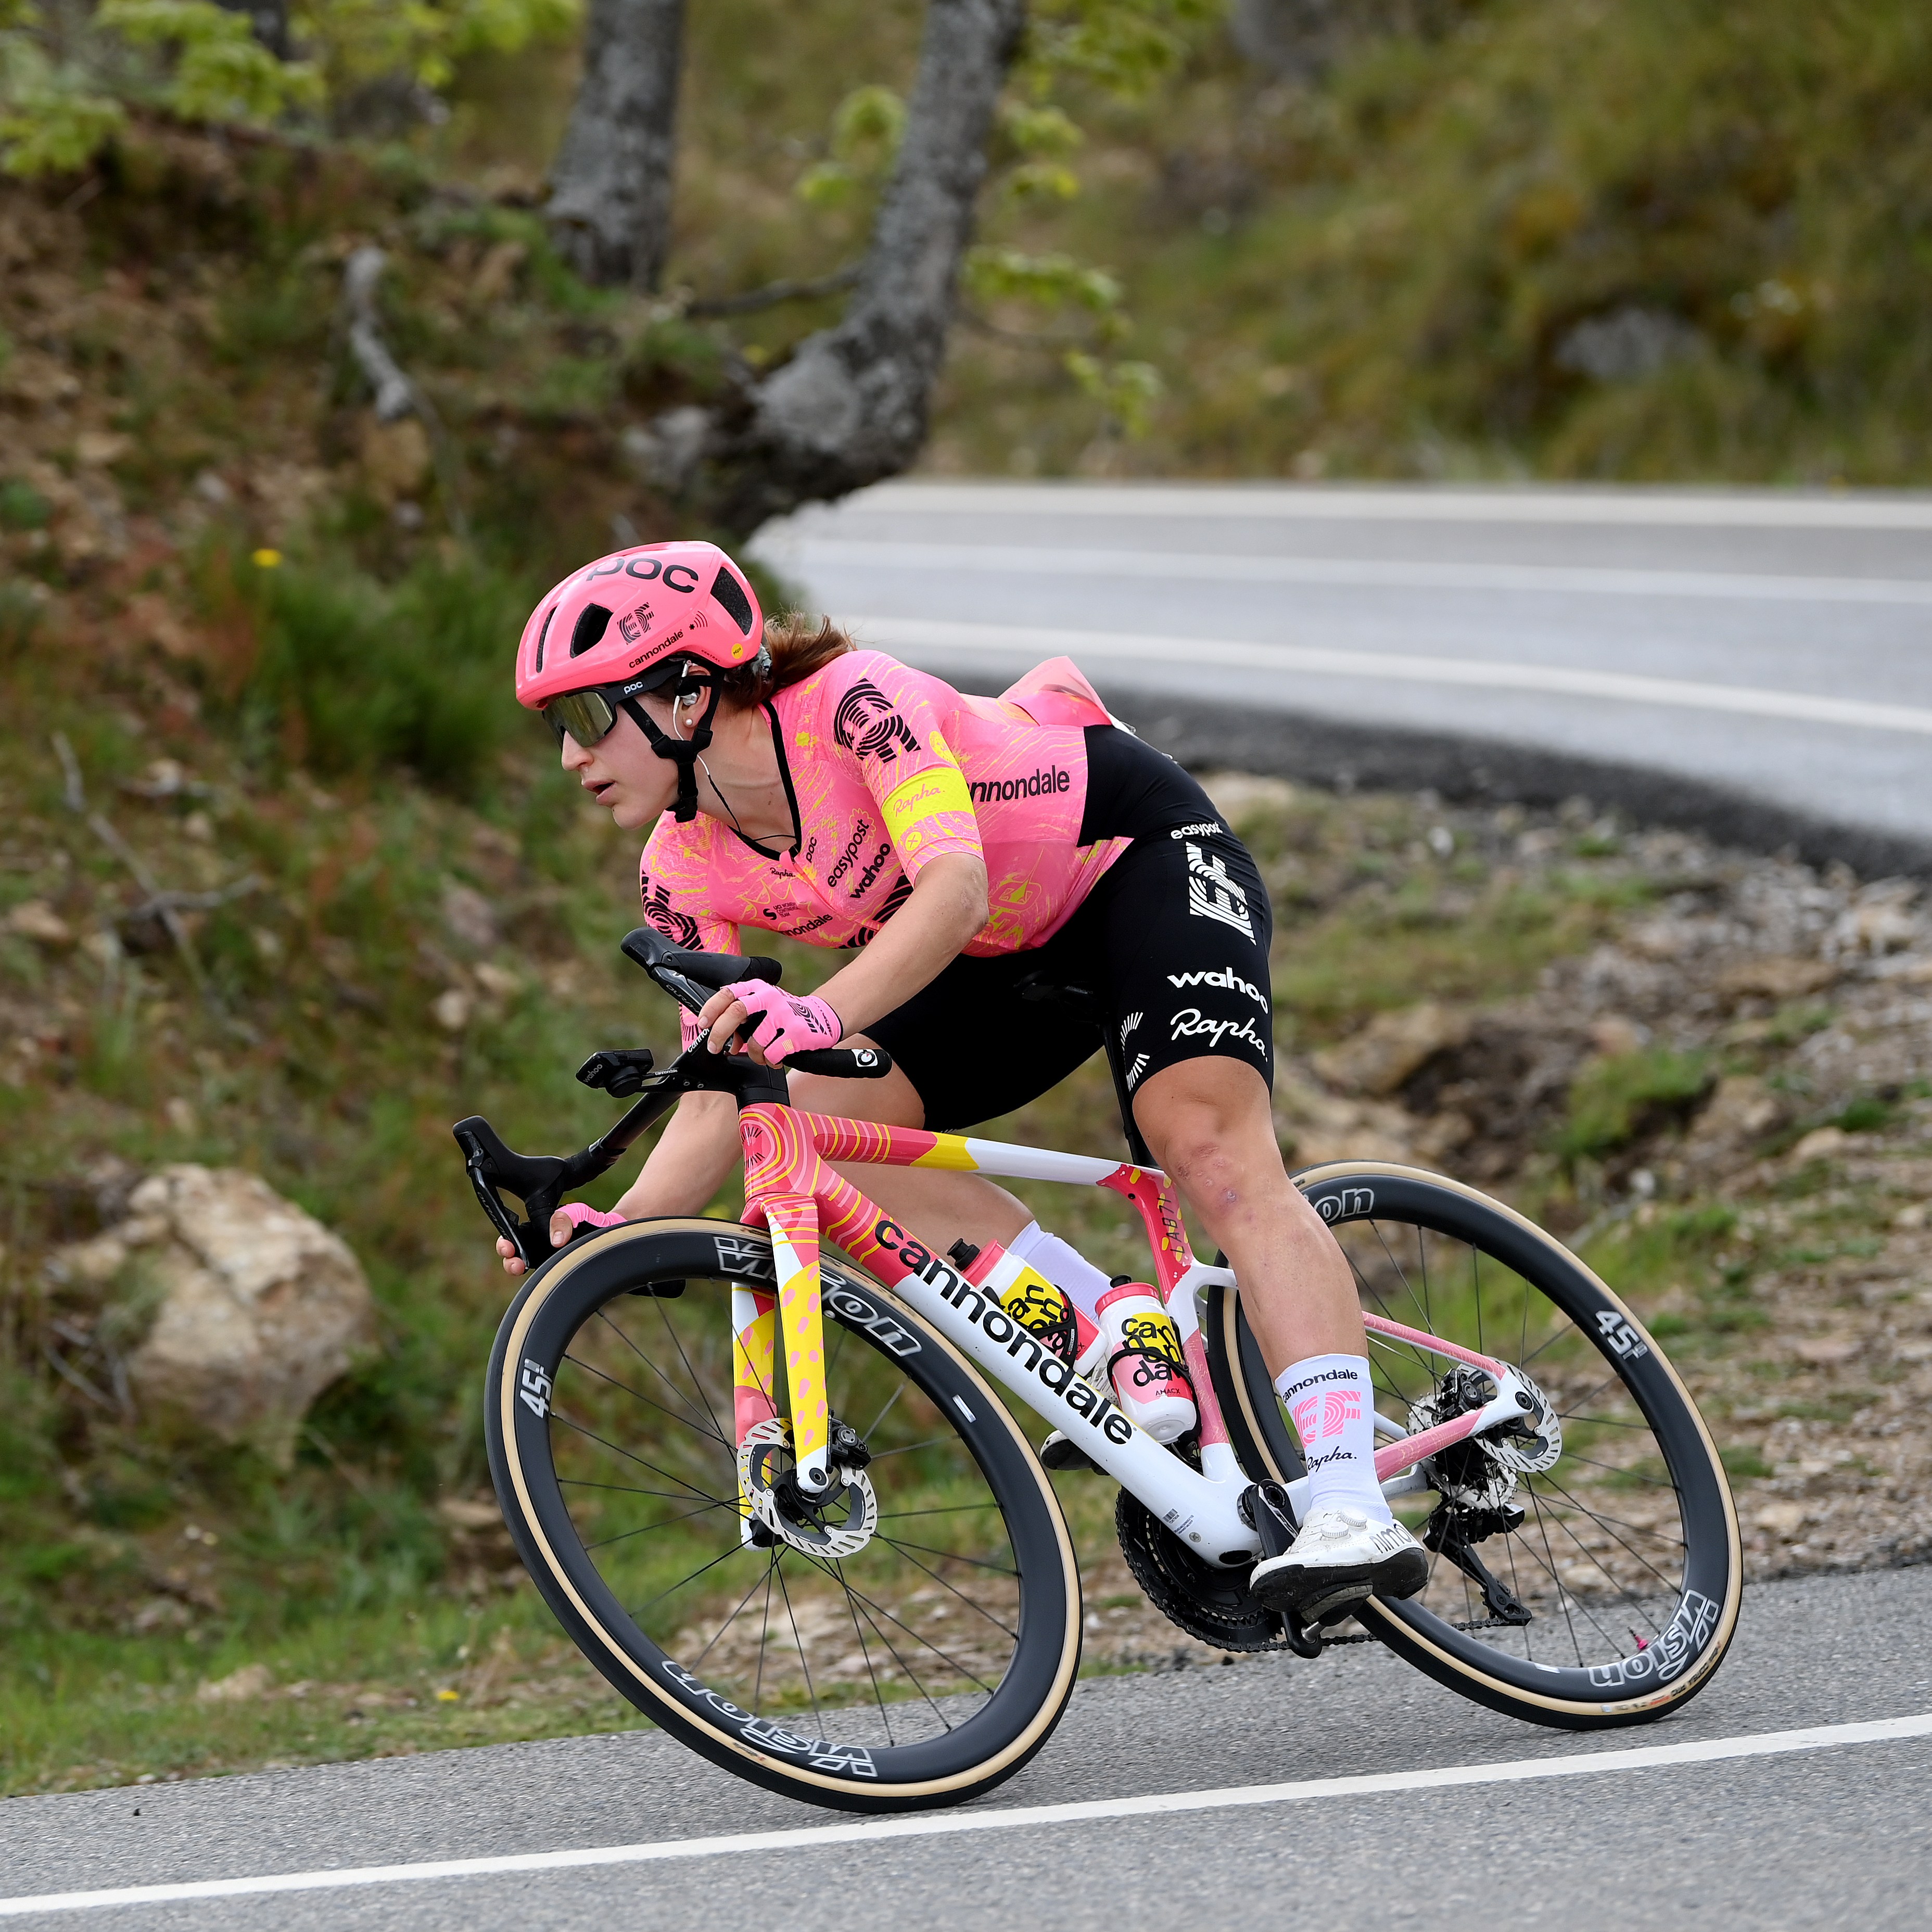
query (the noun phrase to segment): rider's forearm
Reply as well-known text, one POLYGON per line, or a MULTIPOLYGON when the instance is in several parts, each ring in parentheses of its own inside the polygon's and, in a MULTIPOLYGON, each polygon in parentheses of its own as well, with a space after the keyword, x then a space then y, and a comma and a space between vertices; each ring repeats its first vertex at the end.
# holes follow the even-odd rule
POLYGON ((617 1203, 618 1210, 630 1220, 701 1214, 740 1164, 741 1152, 735 1102, 728 1095, 696 1093, 683 1097, 632 1186, 617 1203))
POLYGON ((967 853, 949 853, 935 859, 922 870, 902 908, 857 957, 818 989, 818 996, 832 1006, 848 1037, 862 1033, 871 1023, 897 1009, 938 976, 984 927, 988 916, 987 875, 983 861, 967 853))

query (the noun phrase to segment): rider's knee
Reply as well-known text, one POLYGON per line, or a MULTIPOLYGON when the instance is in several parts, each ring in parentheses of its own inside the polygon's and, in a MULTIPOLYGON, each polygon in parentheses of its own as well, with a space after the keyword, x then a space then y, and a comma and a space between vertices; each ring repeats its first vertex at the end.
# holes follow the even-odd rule
POLYGON ((1178 1180, 1226 1166, 1247 1167, 1257 1159, 1279 1162, 1266 1087, 1249 1068, 1204 1060, 1167 1068, 1148 1082, 1134 1105, 1136 1121, 1162 1168, 1178 1180))

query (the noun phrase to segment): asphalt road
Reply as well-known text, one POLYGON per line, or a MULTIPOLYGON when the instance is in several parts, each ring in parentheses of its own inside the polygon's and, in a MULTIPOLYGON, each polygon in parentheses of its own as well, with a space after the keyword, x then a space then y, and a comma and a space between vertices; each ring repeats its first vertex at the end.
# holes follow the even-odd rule
MULTIPOLYGON (((940 1835, 790 1843, 722 1855, 9 1916, 38 1932, 388 1928, 521 1932, 536 1928, 891 1932, 1090 1926, 1114 1932, 1310 1923, 1327 1929, 1525 1923, 1578 1932, 1668 1923, 1756 1928, 1922 1927, 1932 1882, 1932 1730, 1832 1748, 1637 1768, 1618 1761, 1631 1748, 1724 1740, 1932 1712, 1932 1569, 1789 1581, 1751 1589, 1731 1658, 1696 1702, 1664 1724, 1588 1737, 1532 1729, 1458 1700, 1375 1647, 1083 1684, 1054 1738, 1029 1768, 965 1814, 992 1828, 940 1835), (1154 1816, 1051 1820, 1000 1829, 998 1815, 1016 1808, 1532 1760, 1536 1770, 1582 1753, 1601 1755, 1604 1768, 1578 1774, 1328 1794, 1154 1816)), ((57 1892, 646 1844, 824 1826, 830 1816, 740 1784, 655 1733, 630 1733, 158 1786, 12 1801, 0 1807, 0 1904, 57 1892)))
POLYGON ((1048 655, 1072 654, 1124 716, 1186 740, 1186 756, 1258 764, 1319 778, 1539 798, 1574 792, 1772 845, 1795 836, 1811 856, 1844 852, 1867 868, 1932 856, 1932 496, 1583 490, 1580 489, 892 483, 766 528, 757 552, 872 643, 984 691, 1048 655))

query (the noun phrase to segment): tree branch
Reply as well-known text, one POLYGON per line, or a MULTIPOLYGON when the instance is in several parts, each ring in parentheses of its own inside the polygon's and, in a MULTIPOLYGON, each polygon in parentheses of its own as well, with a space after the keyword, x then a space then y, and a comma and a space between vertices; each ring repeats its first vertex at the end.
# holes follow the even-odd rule
POLYGON ((440 416, 429 397, 401 368, 383 338, 375 304, 375 290, 388 264, 386 253, 373 244, 364 244, 352 251, 344 266, 344 299, 348 320, 347 338, 351 355, 374 393, 375 412, 379 422, 391 422, 414 412, 428 434, 442 506, 451 531, 466 542, 468 532, 455 453, 440 416))
POLYGON ((814 299, 854 286, 860 278, 863 264, 854 262, 817 278, 778 280, 734 296, 694 298, 685 304, 684 315, 696 318, 718 318, 754 312, 794 301, 814 299))

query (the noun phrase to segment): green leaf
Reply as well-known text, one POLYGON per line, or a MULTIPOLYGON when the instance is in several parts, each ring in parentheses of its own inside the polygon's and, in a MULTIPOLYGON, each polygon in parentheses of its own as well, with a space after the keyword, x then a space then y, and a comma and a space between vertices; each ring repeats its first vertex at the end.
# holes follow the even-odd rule
POLYGON ((1063 364, 1084 392, 1101 404, 1130 439, 1138 439, 1148 432, 1154 407, 1164 393, 1164 384, 1156 368, 1141 360, 1111 362, 1076 350, 1066 354, 1063 364))
POLYGON ((1117 309, 1121 299, 1120 284, 1106 272, 1084 265, 1064 252, 1032 256, 1017 250, 985 245, 969 250, 962 270, 968 290, 982 300, 1022 299, 1051 308, 1072 304, 1099 316, 1117 309))
POLYGON ((16 96, 0 116, 0 171, 21 178, 77 170, 88 164, 125 122, 124 111, 118 102, 104 97, 55 86, 16 96))

